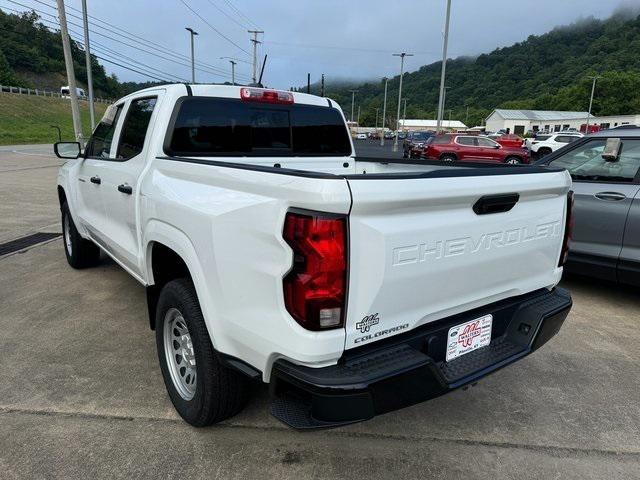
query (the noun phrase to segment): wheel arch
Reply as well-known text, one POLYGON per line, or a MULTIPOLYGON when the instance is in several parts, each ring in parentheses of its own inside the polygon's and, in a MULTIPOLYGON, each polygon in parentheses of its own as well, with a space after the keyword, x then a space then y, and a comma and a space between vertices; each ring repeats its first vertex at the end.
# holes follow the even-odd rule
POLYGON ((59 185, 57 185, 57 191, 60 209, 62 210, 62 207, 67 200, 67 196, 63 186, 59 185))
POLYGON ((172 279, 187 277, 193 282, 199 301, 201 309, 211 336, 211 326, 207 319, 210 317, 205 295, 206 289, 203 271, 192 243, 184 233, 176 228, 166 223, 155 220, 147 225, 144 236, 144 264, 147 287, 147 304, 151 330, 155 329, 155 309, 160 292, 163 286, 172 279))

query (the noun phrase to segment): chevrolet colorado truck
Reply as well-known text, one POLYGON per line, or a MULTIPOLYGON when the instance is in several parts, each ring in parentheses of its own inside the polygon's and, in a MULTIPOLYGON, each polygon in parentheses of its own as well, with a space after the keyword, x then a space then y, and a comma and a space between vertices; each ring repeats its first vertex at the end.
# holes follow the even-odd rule
POLYGON ((448 164, 418 160, 360 158, 356 154, 340 107, 330 99, 301 93, 240 86, 174 84, 142 90, 111 104, 83 151, 76 142, 56 143, 56 155, 69 161, 59 169, 58 188, 66 258, 74 269, 97 265, 102 250, 146 288, 150 325, 155 332, 159 362, 170 399, 183 419, 195 426, 205 426, 233 416, 245 406, 252 381, 270 384, 272 415, 296 429, 330 427, 359 421, 432 398, 471 383, 535 351, 558 332, 573 303, 568 292, 557 287, 568 248, 571 220, 571 179, 566 170, 526 165, 448 164))

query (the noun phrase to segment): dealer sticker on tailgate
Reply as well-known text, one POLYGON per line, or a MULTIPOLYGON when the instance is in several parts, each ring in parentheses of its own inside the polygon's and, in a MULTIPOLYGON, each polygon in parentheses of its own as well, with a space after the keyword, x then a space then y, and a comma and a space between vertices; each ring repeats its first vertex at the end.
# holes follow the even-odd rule
POLYGON ((487 315, 482 317, 450 328, 448 333, 447 340, 446 361, 450 361, 460 356, 487 345, 491 342, 492 315, 487 315))

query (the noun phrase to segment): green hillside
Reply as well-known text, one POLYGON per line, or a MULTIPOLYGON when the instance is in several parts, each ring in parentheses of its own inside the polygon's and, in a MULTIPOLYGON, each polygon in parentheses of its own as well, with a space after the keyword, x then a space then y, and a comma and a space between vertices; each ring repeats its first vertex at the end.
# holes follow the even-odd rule
MULTIPOLYGON (((544 35, 531 36, 524 41, 474 58, 457 58, 447 62, 447 90, 445 120, 449 115, 448 109, 452 109, 452 118, 465 121, 469 105, 469 124, 478 124, 494 108, 586 110, 591 86, 589 75, 600 74, 593 110, 595 114, 620 114, 640 112, 640 15, 628 11, 618 13, 606 20, 589 19, 569 26, 556 28, 544 35)), ((405 74, 403 84, 403 97, 407 98, 407 118, 434 118, 438 102, 441 61, 421 67, 418 71, 405 74)), ((337 100, 347 112, 351 107, 351 95, 348 91, 353 88, 358 90, 356 103, 361 105, 360 124, 374 126, 376 108, 382 107, 384 81, 336 87, 327 86, 327 95, 337 100)), ((389 98, 387 122, 395 121, 399 80, 397 76, 389 81, 389 98)))
MULTIPOLYGON (((69 100, 56 98, 31 96, 5 93, 0 93, 0 145, 44 143, 53 143, 58 139, 57 131, 50 125, 56 125, 60 127, 63 140, 74 140, 74 135, 69 100)), ((84 136, 88 136, 90 132, 90 123, 87 102, 80 102, 84 136)), ((96 115, 98 119, 103 115, 106 104, 96 104, 96 115)))
MULTIPOLYGON (((62 43, 59 31, 53 32, 41 23, 40 17, 34 12, 19 14, 9 14, 0 10, 0 84, 31 88, 46 89, 58 91, 61 86, 67 84, 62 43)), ((96 97, 115 99, 136 90, 157 84, 152 82, 141 83, 131 82, 120 83, 115 75, 107 75, 105 69, 92 54, 92 68, 94 92, 96 97)), ((79 86, 86 89, 87 75, 84 49, 72 39, 71 47, 76 77, 79 86)))

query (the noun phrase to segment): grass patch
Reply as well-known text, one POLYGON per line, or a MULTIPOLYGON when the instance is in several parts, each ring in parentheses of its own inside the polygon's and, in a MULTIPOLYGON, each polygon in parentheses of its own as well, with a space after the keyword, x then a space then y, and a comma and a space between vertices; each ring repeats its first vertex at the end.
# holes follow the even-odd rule
MULTIPOLYGON (((58 141, 57 130, 50 126, 55 125, 60 127, 63 140, 74 141, 74 136, 70 100, 32 95, 31 96, 5 93, 0 93, 0 145, 51 143, 58 141)), ((87 139, 91 132, 88 105, 87 101, 81 101, 80 106, 83 130, 83 134, 87 139)), ((101 118, 106 108, 106 104, 95 104, 96 122, 101 118)))

